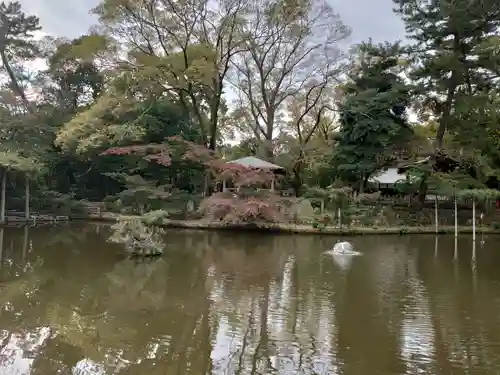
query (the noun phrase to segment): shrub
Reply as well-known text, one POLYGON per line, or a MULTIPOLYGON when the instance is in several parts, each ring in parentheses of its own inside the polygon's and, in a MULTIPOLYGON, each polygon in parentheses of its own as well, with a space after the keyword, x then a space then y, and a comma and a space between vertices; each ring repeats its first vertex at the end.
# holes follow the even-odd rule
POLYGON ((154 210, 156 211, 151 211, 147 213, 142 216, 142 219, 145 224, 151 225, 156 224, 160 224, 162 223, 164 219, 168 219, 169 215, 170 214, 166 211, 162 210, 154 210))
POLYGON ((159 228, 147 227, 140 219, 128 219, 126 220, 121 220, 112 226, 113 234, 108 239, 109 242, 123 244, 127 253, 138 256, 155 256, 163 253, 164 245, 162 238, 164 231, 159 228))
POLYGON ((269 194, 262 196, 241 196, 230 193, 217 193, 203 200, 200 205, 199 210, 205 217, 213 221, 221 221, 227 223, 237 223, 266 222, 271 223, 283 221, 285 219, 281 212, 281 207, 279 197, 273 194, 269 194))

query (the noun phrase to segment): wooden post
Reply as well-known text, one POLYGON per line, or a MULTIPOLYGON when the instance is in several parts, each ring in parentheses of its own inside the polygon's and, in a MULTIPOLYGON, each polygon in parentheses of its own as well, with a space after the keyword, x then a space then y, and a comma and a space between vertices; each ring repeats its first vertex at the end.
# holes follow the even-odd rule
POLYGON ((439 230, 438 213, 438 198, 436 195, 435 200, 435 231, 436 235, 438 234, 439 230))
POLYGON ((30 182, 27 174, 25 177, 25 217, 26 221, 29 221, 30 219, 30 182))
POLYGON ((275 190, 275 179, 274 174, 271 181, 271 192, 274 192, 275 190))
POLYGON ((324 212, 324 199, 321 199, 320 204, 320 211, 322 215, 324 212))
POLYGON ((227 190, 227 185, 225 177, 223 180, 223 192, 226 192, 227 190))
POLYGON ((457 200, 455 196, 454 203, 454 218, 455 234, 455 238, 459 237, 458 236, 458 215, 457 204, 457 200))
POLYGON ((341 226, 341 208, 339 207, 337 211, 338 223, 339 229, 341 226))
POLYGON ((1 174, 1 185, 0 190, 1 188, 0 197, 0 221, 1 223, 5 223, 5 217, 6 197, 6 191, 7 173, 7 169, 4 169, 1 174))
POLYGON ((473 198, 472 201, 472 213, 473 219, 472 217, 473 235, 473 242, 477 241, 476 240, 476 213, 475 198, 473 198))

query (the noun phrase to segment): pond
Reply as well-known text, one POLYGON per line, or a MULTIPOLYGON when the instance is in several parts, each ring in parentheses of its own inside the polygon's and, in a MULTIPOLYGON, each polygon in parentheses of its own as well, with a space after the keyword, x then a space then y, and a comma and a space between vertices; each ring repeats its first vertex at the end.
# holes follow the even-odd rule
POLYGON ((500 237, 479 237, 474 251, 470 236, 459 237, 456 248, 454 237, 412 236, 388 236, 358 237, 351 240, 362 256, 338 258, 323 253, 338 240, 329 236, 268 235, 251 233, 167 231, 167 252, 158 260, 139 263, 125 259, 119 246, 105 243, 109 227, 89 224, 72 225, 55 228, 12 228, 0 230, 2 241, 0 279, 0 375, 106 374, 160 375, 285 374, 289 375, 336 374, 356 375, 393 374, 500 374, 500 237))

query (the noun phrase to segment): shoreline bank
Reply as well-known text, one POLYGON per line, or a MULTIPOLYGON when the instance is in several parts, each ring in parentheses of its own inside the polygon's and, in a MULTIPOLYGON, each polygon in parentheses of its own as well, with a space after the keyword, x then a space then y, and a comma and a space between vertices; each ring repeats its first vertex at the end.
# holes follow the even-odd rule
MULTIPOLYGON (((162 223, 154 224, 160 227, 169 228, 207 230, 224 230, 251 231, 258 232, 298 234, 325 235, 351 236, 358 235, 399 235, 422 234, 436 234, 436 230, 434 226, 411 227, 404 226, 388 227, 343 227, 341 228, 328 226, 323 228, 315 228, 310 225, 258 223, 260 224, 228 224, 208 222, 201 220, 163 220, 162 223)), ((92 215, 83 220, 107 222, 111 223, 123 219, 141 218, 137 216, 120 215, 107 213, 100 215, 92 215)), ((500 229, 489 227, 476 227, 476 234, 500 234, 500 229)), ((439 228, 438 234, 455 234, 455 226, 444 226, 439 228)), ((458 234, 473 234, 472 226, 458 226, 458 234)))

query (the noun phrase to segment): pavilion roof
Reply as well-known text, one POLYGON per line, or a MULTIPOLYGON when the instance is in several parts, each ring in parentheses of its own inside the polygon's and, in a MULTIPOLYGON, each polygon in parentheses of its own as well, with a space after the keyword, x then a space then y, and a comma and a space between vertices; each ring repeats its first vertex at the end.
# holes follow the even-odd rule
POLYGON ((280 170, 284 170, 284 168, 280 166, 263 160, 253 156, 248 156, 242 158, 231 161, 228 162, 228 163, 240 165, 246 167, 259 169, 280 170))

